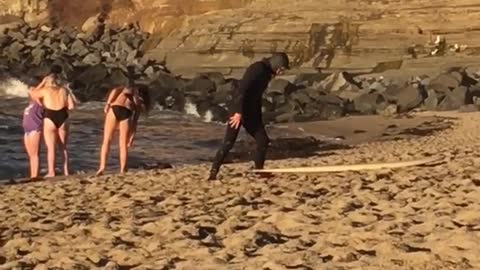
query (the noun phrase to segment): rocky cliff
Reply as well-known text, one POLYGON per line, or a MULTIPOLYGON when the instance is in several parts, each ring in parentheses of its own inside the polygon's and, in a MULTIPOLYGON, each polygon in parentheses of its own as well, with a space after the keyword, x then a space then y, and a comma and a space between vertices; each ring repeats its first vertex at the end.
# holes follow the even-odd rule
POLYGON ((0 13, 19 16, 32 23, 44 22, 68 24, 86 28, 101 13, 112 24, 137 23, 145 31, 152 33, 148 46, 148 56, 157 60, 165 60, 173 70, 202 69, 242 68, 252 61, 274 51, 287 51, 297 67, 348 68, 370 68, 380 61, 418 58, 406 64, 413 67, 434 50, 434 42, 438 35, 445 39, 446 45, 440 54, 452 54, 467 61, 479 53, 478 44, 480 37, 477 33, 480 29, 480 2, 471 0, 381 0, 345 0, 327 1, 305 0, 89 0, 78 1, 57 0, 5 0, 0 3, 0 13))

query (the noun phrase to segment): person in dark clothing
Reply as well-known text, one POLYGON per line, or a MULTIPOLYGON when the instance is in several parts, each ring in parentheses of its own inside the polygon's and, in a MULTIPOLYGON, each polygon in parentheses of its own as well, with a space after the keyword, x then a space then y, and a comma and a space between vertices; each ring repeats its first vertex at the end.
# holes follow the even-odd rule
POLYGON ((244 127, 248 134, 255 138, 257 147, 254 161, 256 169, 263 169, 267 151, 270 141, 264 127, 262 116, 262 96, 269 83, 274 76, 282 74, 287 69, 289 69, 289 61, 288 56, 284 53, 275 53, 270 57, 254 63, 248 67, 243 77, 238 86, 234 91, 231 109, 231 114, 222 146, 217 152, 212 165, 210 172, 209 180, 216 180, 217 175, 222 164, 226 156, 233 147, 239 132, 240 124, 244 127))

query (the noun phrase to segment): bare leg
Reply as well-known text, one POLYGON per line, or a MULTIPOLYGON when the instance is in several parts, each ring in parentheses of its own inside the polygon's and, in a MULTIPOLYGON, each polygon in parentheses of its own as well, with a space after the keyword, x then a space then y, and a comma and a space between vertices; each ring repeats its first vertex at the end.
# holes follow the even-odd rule
POLYGON ((61 150, 63 154, 64 163, 63 165, 64 175, 67 176, 69 175, 69 158, 67 146, 68 140, 68 135, 69 129, 68 122, 66 122, 58 129, 59 145, 61 150))
POLYGON ((106 115, 105 119, 103 140, 100 153, 100 163, 99 168, 97 172, 97 175, 102 175, 106 167, 106 164, 110 146, 111 140, 114 132, 117 126, 117 121, 113 114, 113 113, 110 109, 106 115))
POLYGON ((51 120, 45 117, 44 122, 44 138, 47 149, 47 158, 48 164, 47 169, 48 171, 46 177, 54 177, 55 175, 55 149, 57 138, 57 130, 55 126, 51 120))
POLYGON ((124 173, 127 171, 128 149, 128 144, 130 136, 130 120, 129 119, 123 121, 119 123, 119 143, 120 173, 124 173))
POLYGON ((28 134, 28 136, 25 135, 24 138, 25 147, 29 158, 30 170, 30 177, 32 178, 36 178, 38 177, 39 169, 39 150, 41 137, 42 133, 40 131, 36 131, 28 134))

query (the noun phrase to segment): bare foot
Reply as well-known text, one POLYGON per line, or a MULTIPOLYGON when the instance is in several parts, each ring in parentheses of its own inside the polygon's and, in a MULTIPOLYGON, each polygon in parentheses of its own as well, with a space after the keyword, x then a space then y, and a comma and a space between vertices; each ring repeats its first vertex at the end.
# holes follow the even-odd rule
POLYGON ((100 176, 104 174, 104 169, 100 169, 96 172, 96 176, 100 176))
POLYGON ((56 176, 55 174, 48 174, 43 177, 45 178, 52 178, 56 176))

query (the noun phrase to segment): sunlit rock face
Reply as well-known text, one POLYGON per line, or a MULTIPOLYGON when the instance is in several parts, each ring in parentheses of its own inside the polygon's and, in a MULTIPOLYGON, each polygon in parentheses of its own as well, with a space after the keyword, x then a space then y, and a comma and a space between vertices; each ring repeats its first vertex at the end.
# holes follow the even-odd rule
POLYGON ((22 18, 31 23, 53 22, 81 27, 87 23, 88 28, 94 27, 95 17, 105 16, 107 24, 122 25, 135 22, 142 30, 153 33, 148 44, 148 57, 165 60, 172 69, 193 68, 217 68, 242 67, 274 51, 287 51, 295 66, 310 67, 324 67, 366 68, 374 66, 376 62, 408 58, 413 46, 417 55, 428 54, 435 45, 434 41, 439 34, 452 46, 468 45, 466 53, 476 54, 479 35, 475 35, 480 23, 480 5, 477 1, 469 0, 448 1, 442 0, 385 0, 381 1, 367 0, 346 0, 328 1, 306 0, 84 0, 80 1, 60 0, 2 0, 0 4, 1 24, 22 18))

